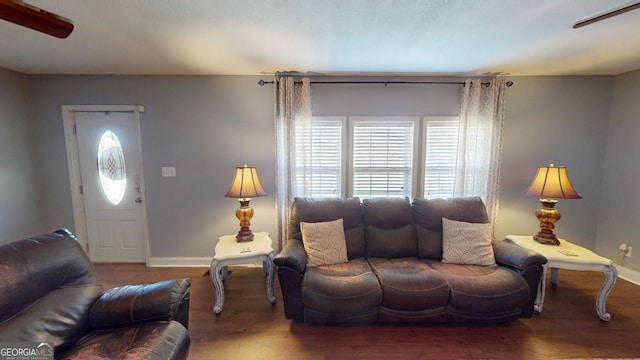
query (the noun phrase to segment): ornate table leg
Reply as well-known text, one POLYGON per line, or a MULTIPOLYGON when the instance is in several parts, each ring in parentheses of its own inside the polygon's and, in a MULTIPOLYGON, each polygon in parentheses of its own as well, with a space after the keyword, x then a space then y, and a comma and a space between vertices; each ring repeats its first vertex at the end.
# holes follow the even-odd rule
POLYGON ((220 269, 220 277, 223 282, 229 277, 230 273, 228 269, 228 266, 222 266, 220 269))
POLYGON ((535 302, 534 303, 534 311, 537 313, 541 313, 543 308, 544 302, 545 292, 546 278, 547 268, 547 264, 543 265, 543 272, 540 281, 538 285, 538 290, 535 302))
POLYGON ((215 290, 216 296, 215 304, 213 310, 215 313, 217 315, 221 313, 224 305, 224 289, 222 280, 221 275, 222 277, 221 271, 223 267, 221 263, 217 259, 213 259, 211 265, 210 271, 209 273, 215 290))
POLYGON ((268 259, 265 261, 267 274, 266 281, 266 290, 268 298, 272 305, 276 303, 276 297, 274 293, 274 280, 275 268, 273 260, 274 258, 274 254, 273 252, 268 255, 268 259))
POLYGON ((605 281, 602 286, 597 296, 596 301, 596 311, 601 320, 605 321, 609 321, 611 318, 611 314, 606 312, 606 300, 609 294, 616 282, 617 278, 617 270, 614 266, 610 265, 605 265, 603 269, 605 276, 605 281))
POLYGON ((558 268, 551 268, 551 283, 553 286, 557 286, 558 282, 559 270, 558 268))

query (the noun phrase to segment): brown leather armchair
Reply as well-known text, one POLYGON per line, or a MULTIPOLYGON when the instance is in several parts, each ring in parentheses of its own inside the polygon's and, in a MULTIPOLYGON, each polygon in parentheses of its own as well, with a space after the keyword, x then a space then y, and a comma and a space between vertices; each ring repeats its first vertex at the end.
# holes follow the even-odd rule
POLYGON ((169 280, 151 284, 122 286, 105 291, 98 280, 96 270, 71 232, 61 229, 54 232, 0 246, 0 342, 44 342, 53 344, 55 359, 89 358, 94 359, 117 359, 134 357, 138 359, 187 359, 190 340, 187 328, 190 297, 189 290, 190 279, 169 280))

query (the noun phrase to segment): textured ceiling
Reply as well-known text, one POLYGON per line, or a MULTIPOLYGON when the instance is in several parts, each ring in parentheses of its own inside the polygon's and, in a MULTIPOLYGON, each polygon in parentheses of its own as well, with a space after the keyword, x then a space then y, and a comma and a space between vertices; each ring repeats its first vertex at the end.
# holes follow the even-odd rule
POLYGON ((328 74, 378 74, 436 75, 496 73, 516 75, 613 75, 640 68, 640 9, 578 29, 571 29, 575 22, 631 3, 625 0, 353 0, 107 0, 24 0, 28 3, 73 20, 75 29, 67 39, 58 39, 0 20, 0 67, 28 74, 173 74, 250 75, 280 71, 295 71, 328 74))

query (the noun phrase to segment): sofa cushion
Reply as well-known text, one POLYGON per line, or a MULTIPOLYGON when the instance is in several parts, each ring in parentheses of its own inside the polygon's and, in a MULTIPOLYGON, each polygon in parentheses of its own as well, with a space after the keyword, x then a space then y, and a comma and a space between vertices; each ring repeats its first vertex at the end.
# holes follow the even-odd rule
POLYGON ((446 218, 442 218, 443 226, 443 254, 442 262, 448 263, 490 266, 495 266, 495 259, 491 241, 491 224, 487 223, 472 223, 450 220, 446 218))
POLYGON ((305 321, 313 323, 334 322, 340 319, 347 323, 353 318, 361 322, 363 314, 369 314, 368 320, 375 321, 377 317, 377 308, 381 303, 382 293, 377 279, 366 260, 362 257, 345 263, 308 268, 303 279, 302 290, 302 299, 305 309, 305 321), (325 319, 320 318, 317 314, 325 314, 325 319), (373 318, 371 314, 376 314, 373 318))
POLYGON ((342 218, 347 249, 348 258, 351 259, 365 256, 365 242, 362 218, 362 206, 359 198, 326 198, 318 199, 302 197, 296 197, 292 205, 289 221, 289 239, 295 239, 302 240, 302 236, 300 228, 300 222, 321 222, 330 221, 342 218))
MULTIPOLYGON (((56 354, 62 352, 74 343, 89 330, 89 311, 92 305, 102 292, 102 287, 97 285, 84 285, 86 286, 67 287, 52 291, 35 302, 26 310, 17 313, 0 324, 0 342, 16 342, 45 341, 54 343, 54 350, 56 354)), ((27 281, 22 287, 30 288, 27 281)), ((20 296, 19 292, 13 294, 20 296)))
POLYGON ((391 259, 379 258, 367 258, 374 273, 378 277, 382 290, 382 305, 388 308, 406 311, 416 311, 440 308, 444 310, 447 304, 449 296, 449 289, 445 280, 432 268, 417 258, 412 257, 391 259))
POLYGON ((64 355, 63 359, 90 359, 94 360, 109 359, 185 359, 188 355, 190 340, 188 330, 175 321, 163 322, 147 322, 131 326, 102 330, 96 330, 89 332, 84 336, 64 355))
POLYGON ((425 199, 417 198, 413 200, 413 210, 417 239, 418 257, 422 258, 438 260, 442 260, 442 218, 444 217, 451 220, 478 223, 488 223, 489 219, 486 210, 485 205, 479 197, 459 197, 461 198, 438 199, 425 199))
POLYGON ((411 205, 408 198, 374 198, 363 200, 364 216, 364 226, 366 241, 366 257, 393 258, 417 256, 417 250, 416 235, 413 220, 413 213, 411 205))
MULTIPOLYGON (((0 293, 15 295, 0 297, 0 322, 12 317, 51 292, 67 287, 71 288, 88 285, 100 287, 94 267, 79 244, 71 234, 62 230, 58 232, 41 235, 3 245, 0 249, 0 258, 2 262, 0 269, 0 293), (26 292, 25 284, 29 285, 26 292)), ((97 295, 89 301, 95 300, 101 294, 97 295)))
POLYGON ((312 267, 323 265, 329 265, 347 262, 348 260, 343 224, 343 219, 338 219, 333 221, 312 223, 302 222, 300 224, 304 247, 307 254, 307 265, 312 267))
POLYGON ((486 314, 508 312, 518 309, 529 299, 529 288, 525 280, 513 271, 502 267, 491 267, 472 265, 449 264, 431 260, 422 260, 428 265, 438 271, 447 282, 450 289, 449 306, 460 312, 479 314, 486 314))
POLYGON ((97 278, 94 267, 73 235, 64 229, 53 233, 41 235, 0 246, 0 258, 2 262, 0 269, 0 292, 5 295, 0 297, 0 341, 34 341, 41 338, 54 343, 55 352, 59 353, 79 339, 89 328, 88 313, 95 300, 104 292, 97 278))

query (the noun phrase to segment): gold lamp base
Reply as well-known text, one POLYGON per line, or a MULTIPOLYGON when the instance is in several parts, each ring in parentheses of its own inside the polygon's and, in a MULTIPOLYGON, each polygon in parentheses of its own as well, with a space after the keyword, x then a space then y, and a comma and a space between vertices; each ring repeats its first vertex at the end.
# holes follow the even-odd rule
POLYGON ((541 244, 548 245, 552 245, 556 246, 560 245, 560 241, 557 239, 556 235, 552 232, 546 232, 542 230, 532 238, 541 244))
POLYGON ((254 235, 251 230, 247 228, 244 232, 243 230, 245 229, 241 229, 236 236, 236 240, 238 243, 245 242, 252 242, 254 238, 254 235))
POLYGON ((250 220, 254 214, 254 210, 248 205, 251 199, 247 198, 239 199, 240 207, 236 211, 236 216, 240 222, 240 229, 236 237, 236 242, 250 242, 254 240, 254 235, 250 229, 250 220))
POLYGON ((536 214, 537 219, 540 221, 540 232, 532 238, 538 242, 545 245, 552 245, 556 246, 561 244, 560 243, 553 231, 555 227, 554 223, 560 220, 561 216, 560 212, 555 207, 558 201, 553 199, 548 198, 546 199, 539 199, 543 206, 537 209, 536 214))

